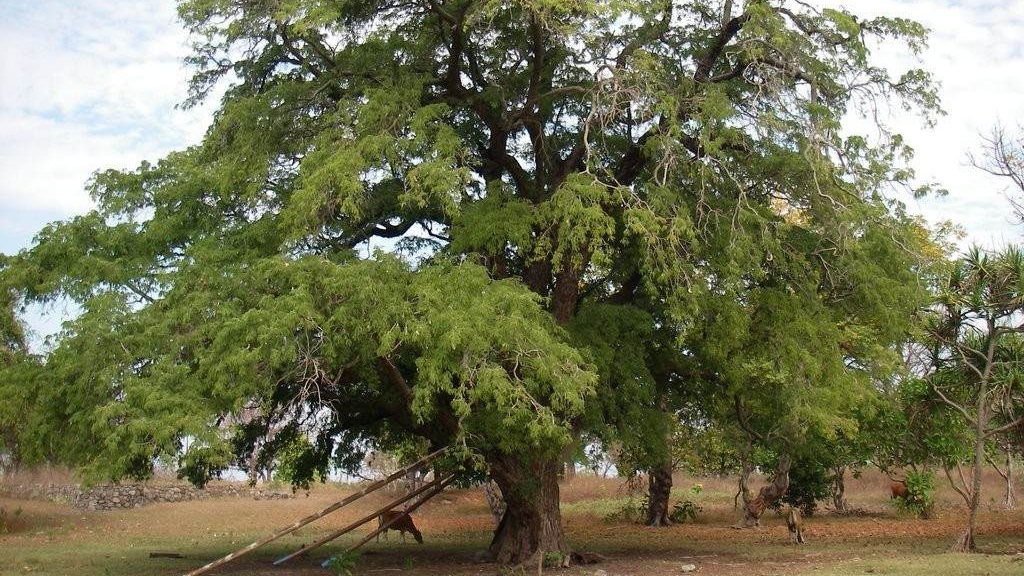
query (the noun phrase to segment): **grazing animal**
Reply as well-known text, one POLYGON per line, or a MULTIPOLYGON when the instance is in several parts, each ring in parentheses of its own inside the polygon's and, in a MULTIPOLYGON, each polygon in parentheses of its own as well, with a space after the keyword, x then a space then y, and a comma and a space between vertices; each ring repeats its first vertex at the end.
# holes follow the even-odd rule
POLYGON ((796 543, 803 544, 805 541, 802 531, 802 516, 799 510, 790 506, 787 517, 787 525, 790 533, 794 536, 796 543))
POLYGON ((905 480, 893 480, 890 485, 891 495, 891 499, 898 499, 896 498, 907 500, 909 493, 908 488, 905 480))
MULTIPOLYGON (((388 525, 388 528, 382 531, 386 539, 388 530, 395 530, 399 531, 404 542, 406 532, 410 532, 418 543, 423 544, 422 533, 416 528, 410 515, 402 511, 391 510, 381 513, 378 517, 378 528, 388 525)), ((380 535, 379 533, 376 538, 379 542, 380 535)))

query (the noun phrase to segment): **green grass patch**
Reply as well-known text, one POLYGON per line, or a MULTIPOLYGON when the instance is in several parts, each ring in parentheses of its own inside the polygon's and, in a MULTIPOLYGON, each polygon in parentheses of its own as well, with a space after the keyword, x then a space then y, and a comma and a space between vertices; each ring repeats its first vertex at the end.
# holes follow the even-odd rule
POLYGON ((637 506, 640 500, 636 498, 631 499, 626 497, 619 498, 604 498, 566 503, 561 504, 561 510, 564 515, 590 515, 597 516, 602 518, 619 513, 628 506, 637 506))

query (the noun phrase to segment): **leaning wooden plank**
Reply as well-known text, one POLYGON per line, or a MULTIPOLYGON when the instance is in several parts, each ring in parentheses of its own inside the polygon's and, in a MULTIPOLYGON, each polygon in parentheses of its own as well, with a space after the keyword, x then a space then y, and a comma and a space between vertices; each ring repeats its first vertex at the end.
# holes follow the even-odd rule
POLYGON ((233 553, 227 555, 187 574, 184 576, 197 576, 224 564, 228 563, 265 545, 339 509, 375 491, 414 470, 418 470, 444 453, 447 448, 442 448, 420 460, 388 476, 365 487, 361 490, 332 505, 299 520, 291 525, 266 536, 233 553))
POLYGON ((296 557, 301 556, 343 535, 376 518, 384 511, 390 510, 399 505, 438 485, 441 480, 436 480, 432 482, 424 485, 410 493, 392 501, 377 510, 313 543, 308 546, 304 546, 294 552, 275 561, 273 565, 278 566, 296 557))
MULTIPOLYGON (((435 486, 436 487, 414 503, 408 508, 404 510, 404 515, 409 515, 417 509, 442 491, 454 481, 454 476, 450 476, 435 486)), ((359 548, 384 531, 390 528, 392 524, 400 520, 400 517, 395 517, 390 520, 369 534, 362 540, 349 548, 346 552, 351 552, 359 548)), ((330 558, 324 561, 324 567, 330 562, 330 558)))

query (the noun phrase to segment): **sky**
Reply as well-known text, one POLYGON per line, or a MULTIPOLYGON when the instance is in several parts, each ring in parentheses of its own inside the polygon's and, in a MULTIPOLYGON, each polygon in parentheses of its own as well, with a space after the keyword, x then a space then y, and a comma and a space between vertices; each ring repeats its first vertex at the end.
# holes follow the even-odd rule
MULTIPOLYGON (((211 104, 185 111, 176 106, 186 98, 188 71, 181 61, 189 52, 189 37, 177 20, 172 0, 128 2, 121 0, 0 0, 4 15, 0 23, 0 252, 12 253, 29 246, 35 233, 46 223, 84 213, 93 206, 84 186, 95 169, 136 167, 142 159, 156 160, 170 151, 199 142, 214 111, 211 104)), ((900 50, 876 50, 878 62, 900 68, 924 66, 940 81, 943 106, 947 113, 933 129, 926 129, 918 118, 896 112, 891 119, 917 151, 914 166, 921 181, 936 182, 950 191, 948 196, 909 202, 909 209, 933 221, 952 220, 962 225, 967 235, 964 242, 993 247, 1020 240, 1024 227, 1014 221, 1005 196, 1009 182, 986 175, 968 164, 967 154, 980 148, 981 136, 999 122, 1012 130, 1024 121, 1024 0, 862 0, 842 2, 819 0, 817 4, 845 5, 864 17, 881 14, 914 18, 932 30, 930 47, 917 62, 900 50)))

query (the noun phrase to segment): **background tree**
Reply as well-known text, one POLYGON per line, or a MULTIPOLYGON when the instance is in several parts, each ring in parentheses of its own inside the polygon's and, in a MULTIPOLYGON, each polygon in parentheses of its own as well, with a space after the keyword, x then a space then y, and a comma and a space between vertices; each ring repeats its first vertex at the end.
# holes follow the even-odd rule
POLYGON ((9 291, 0 291, 0 394, 5 400, 0 408, 0 472, 6 472, 17 467, 20 459, 18 444, 17 416, 23 406, 15 400, 19 396, 16 390, 12 390, 10 374, 18 364, 22 362, 26 351, 23 327, 15 316, 14 299, 9 291))
MULTIPOLYGON (((26 328, 18 316, 16 306, 17 298, 15 293, 0 287, 0 398, 4 398, 0 405, 0 474, 17 470, 22 463, 37 463, 45 456, 45 444, 40 443, 25 431, 25 427, 33 418, 33 399, 38 382, 37 378, 41 367, 39 358, 31 353, 27 341, 26 328)), ((5 262, 0 254, 0 272, 4 270, 5 262)))
MULTIPOLYGON (((1019 436, 1019 432, 1012 434, 1008 431, 1006 435, 1002 435, 989 445, 986 455, 986 460, 996 471, 1004 481, 1004 492, 1003 505, 1006 510, 1016 509, 1016 495, 1014 487, 1014 460, 1019 456, 1018 447, 1020 443, 1004 436, 1009 435, 1019 436)), ((1011 419, 1016 419, 1011 415, 1011 419)))
POLYGON ((1021 313, 1024 302, 1024 254, 1017 247, 1009 247, 998 253, 989 255, 976 248, 971 250, 956 264, 949 277, 947 288, 940 298, 936 317, 931 327, 933 372, 927 379, 931 389, 971 430, 971 472, 969 481, 958 462, 956 479, 944 468, 951 484, 963 498, 969 509, 967 527, 952 549, 967 553, 975 549, 974 531, 981 500, 981 483, 988 441, 1024 424, 1024 417, 1008 421, 997 418, 1003 405, 1019 405, 1024 399, 1021 383, 1021 362, 1024 357, 1019 334, 1024 330, 1021 313))
POLYGON ((993 175, 1009 179, 1016 190, 1011 191, 1008 197, 1018 218, 1024 221, 1024 132, 1018 130, 1018 134, 1011 134, 1005 127, 998 125, 992 129, 990 133, 982 138, 982 152, 980 156, 970 155, 972 165, 993 175))
MULTIPOLYGON (((744 526, 754 526, 762 512, 785 494, 794 458, 812 462, 819 444, 858 434, 858 409, 874 401, 877 381, 890 378, 900 363, 894 346, 903 339, 916 309, 926 303, 926 294, 915 280, 919 254, 929 243, 927 235, 914 221, 893 219, 878 227, 870 224, 858 243, 847 237, 843 242, 855 250, 848 260, 833 263, 829 255, 809 249, 807 255, 794 250, 807 240, 813 247, 829 240, 809 235, 798 216, 790 214, 790 225, 779 224, 780 231, 794 235, 785 242, 791 251, 773 254, 766 276, 741 285, 743 292, 726 291, 707 306, 709 312, 702 330, 691 334, 695 356, 718 381, 719 416, 741 433, 741 491, 745 505, 744 526), (771 480, 755 497, 745 482, 754 466, 754 455, 759 449, 774 455, 771 480)), ((834 223, 840 230, 847 224, 834 223)))
MULTIPOLYGON (((895 100, 928 116, 939 111, 928 75, 916 69, 895 77, 868 61, 868 44, 881 37, 920 50, 926 31, 914 21, 861 17, 796 1, 692 2, 613 0, 440 0, 266 3, 249 0, 185 0, 179 14, 196 38, 191 104, 204 99, 219 82, 228 86, 213 124, 201 144, 128 172, 99 172, 89 185, 98 210, 42 230, 35 246, 16 257, 2 280, 32 302, 68 296, 85 309, 47 360, 47 385, 38 394, 39 434, 56 437, 52 452, 98 477, 145 476, 154 457, 179 455, 186 476, 199 483, 253 450, 295 449, 296 443, 265 442, 266 431, 286 422, 309 441, 290 454, 293 482, 312 478, 330 461, 342 466, 368 444, 401 435, 462 447, 484 461, 508 504, 489 549, 498 562, 525 562, 547 552, 566 559, 570 549, 561 528, 557 481, 566 448, 586 427, 639 428, 662 442, 673 390, 693 384, 676 369, 677 359, 702 349, 700 371, 725 384, 729 401, 751 383, 753 403, 771 411, 770 394, 820 407, 845 402, 844 346, 872 350, 886 309, 893 327, 900 325, 912 272, 913 231, 885 193, 910 181, 903 140, 879 125, 880 140, 845 135, 840 122, 852 110, 895 100), (231 415, 257 406, 260 414, 241 426, 225 427, 231 415), (751 350, 730 360, 733 338, 751 350), (627 409, 595 409, 595 400, 627 409)), ((782 418, 792 439, 805 421, 826 424, 822 409, 804 413, 792 402, 782 418)))
MULTIPOLYGON (((1019 128, 1016 135, 1009 132, 1005 127, 997 125, 983 140, 981 157, 971 155, 970 161, 973 165, 991 174, 1009 179, 1015 189, 1007 196, 1018 218, 1024 221, 1024 160, 1024 139, 1019 128)), ((1009 509, 1015 507, 1015 496, 1013 490, 1013 464, 1015 454, 1019 455, 1024 448, 1024 434, 1018 433, 1012 438, 1001 437, 996 440, 1002 453, 997 457, 989 458, 990 462, 1005 481, 1004 506, 1009 509), (1004 460, 1003 465, 996 463, 996 459, 1004 460)), ((1012 422, 1017 417, 1012 405, 1007 404, 1001 407, 1000 416, 1012 422)))

